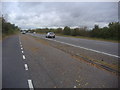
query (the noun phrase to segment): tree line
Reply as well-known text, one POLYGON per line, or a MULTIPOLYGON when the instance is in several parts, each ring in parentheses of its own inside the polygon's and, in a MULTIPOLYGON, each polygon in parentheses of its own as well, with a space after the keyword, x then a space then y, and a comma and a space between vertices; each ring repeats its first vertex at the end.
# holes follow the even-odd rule
MULTIPOLYGON (((86 27, 78 28, 71 28, 68 26, 63 27, 65 28, 55 28, 57 29, 49 28, 44 28, 32 29, 32 30, 30 29, 27 31, 40 33, 55 32, 57 34, 67 35, 74 36, 78 36, 89 37, 100 38, 107 39, 116 40, 120 40, 119 33, 120 35, 120 23, 118 22, 112 22, 108 24, 108 26, 101 28, 100 29, 99 25, 94 25, 94 28, 90 30, 86 27)), ((0 19, 2 22, 2 34, 3 36, 6 35, 12 34, 17 32, 20 31, 19 27, 17 26, 14 25, 16 24, 11 24, 11 23, 6 21, 4 17, 0 17, 0 19)))
POLYGON ((52 28, 48 29, 50 28, 45 28, 39 29, 41 28, 36 29, 32 29, 31 31, 30 29, 27 31, 40 33, 55 32, 57 34, 67 35, 74 36, 78 36, 89 37, 100 38, 114 40, 120 40, 119 36, 120 30, 120 23, 118 22, 112 22, 110 23, 109 23, 107 27, 100 28, 99 25, 94 25, 94 28, 90 30, 86 27, 78 28, 74 28, 74 29, 67 26, 65 26, 64 28, 60 28, 54 29, 52 28))
POLYGON ((17 32, 20 30, 18 26, 15 26, 15 24, 11 24, 11 23, 6 21, 4 17, 0 17, 0 18, 2 22, 2 35, 4 36, 16 33, 17 32))

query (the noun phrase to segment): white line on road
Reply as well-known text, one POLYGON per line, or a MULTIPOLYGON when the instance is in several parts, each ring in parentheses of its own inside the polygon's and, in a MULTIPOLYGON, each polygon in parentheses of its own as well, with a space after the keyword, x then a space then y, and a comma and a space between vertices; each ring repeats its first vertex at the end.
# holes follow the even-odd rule
POLYGON ((22 50, 24 49, 22 48, 21 48, 22 50))
POLYGON ((21 52, 24 54, 24 51, 21 52))
POLYGON ((99 53, 110 56, 118 58, 120 58, 119 56, 107 53, 99 51, 92 49, 87 48, 75 45, 64 42, 59 41, 51 39, 46 38, 42 38, 45 39, 57 42, 61 43, 75 47, 80 48, 91 51, 98 53, 99 53))
POLYGON ((25 66, 25 70, 28 70, 28 65, 27 64, 23 65, 25 66))
POLYGON ((25 55, 23 55, 23 59, 25 59, 25 55))
POLYGON ((30 90, 34 90, 33 83, 32 85, 32 80, 28 79, 28 83, 30 90))
POLYGON ((20 45, 21 47, 22 49, 22 45, 20 45))
POLYGON ((76 88, 76 86, 73 87, 76 88))

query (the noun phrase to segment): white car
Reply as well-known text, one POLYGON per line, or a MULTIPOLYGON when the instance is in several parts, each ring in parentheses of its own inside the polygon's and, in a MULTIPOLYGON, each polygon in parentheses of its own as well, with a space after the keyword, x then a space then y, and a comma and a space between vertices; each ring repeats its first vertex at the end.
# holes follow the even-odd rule
POLYGON ((49 32, 46 34, 46 38, 55 38, 55 33, 53 32, 49 32))
POLYGON ((26 34, 26 31, 23 31, 20 33, 25 34, 26 34))
POLYGON ((36 34, 36 32, 32 32, 35 34, 36 34))

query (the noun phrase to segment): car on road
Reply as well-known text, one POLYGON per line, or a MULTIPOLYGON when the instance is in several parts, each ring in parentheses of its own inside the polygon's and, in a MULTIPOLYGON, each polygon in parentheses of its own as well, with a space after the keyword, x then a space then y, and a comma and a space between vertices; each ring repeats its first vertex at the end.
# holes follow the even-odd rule
POLYGON ((36 34, 36 32, 32 32, 35 34, 36 34))
POLYGON ((55 38, 55 33, 53 32, 49 32, 46 34, 46 38, 55 38))
POLYGON ((20 33, 25 34, 26 34, 26 31, 23 31, 20 33))

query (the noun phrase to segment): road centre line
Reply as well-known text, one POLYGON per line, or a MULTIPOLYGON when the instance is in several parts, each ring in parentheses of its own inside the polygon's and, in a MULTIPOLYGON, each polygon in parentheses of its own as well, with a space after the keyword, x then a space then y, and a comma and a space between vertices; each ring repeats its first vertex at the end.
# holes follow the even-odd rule
POLYGON ((119 58, 120 58, 119 56, 107 53, 99 51, 92 49, 87 48, 75 45, 64 42, 59 41, 51 39, 46 38, 42 38, 45 39, 57 42, 61 43, 75 47, 80 48, 91 51, 102 54, 114 57, 119 58))
POLYGON ((32 85, 32 80, 28 79, 28 83, 30 90, 34 90, 33 83, 32 85))
POLYGON ((26 64, 24 64, 25 68, 25 70, 28 70, 28 65, 26 64))
POLYGON ((76 88, 76 86, 73 87, 76 88))
POLYGON ((20 51, 23 53, 24 53, 24 51, 20 51))
POLYGON ((21 46, 21 41, 20 44, 21 46))
MULTIPOLYGON (((34 90, 33 86, 32 81, 31 79, 28 79, 28 83, 29 87, 30 90, 34 90)), ((24 64, 25 70, 28 70, 28 65, 26 64, 24 64)), ((22 50, 22 54, 24 54, 23 47, 21 43, 21 41, 20 44, 22 50)), ((23 59, 25 59, 25 55, 23 55, 23 59)), ((20 39, 19 37, 19 42, 20 40, 20 39)))
POLYGON ((22 45, 20 45, 21 47, 22 49, 22 45))
POLYGON ((23 59, 25 59, 25 55, 23 55, 23 59))
MULTIPOLYGON (((28 83, 30 90, 34 90, 32 82, 32 79, 31 81, 29 78, 28 83)), ((23 54, 24 54, 23 47, 20 41, 21 50, 23 51, 21 51, 22 53, 23 54)), ((24 64, 25 70, 28 70, 28 65, 26 64, 24 64)), ((23 59, 25 59, 25 55, 23 55, 23 59)))

